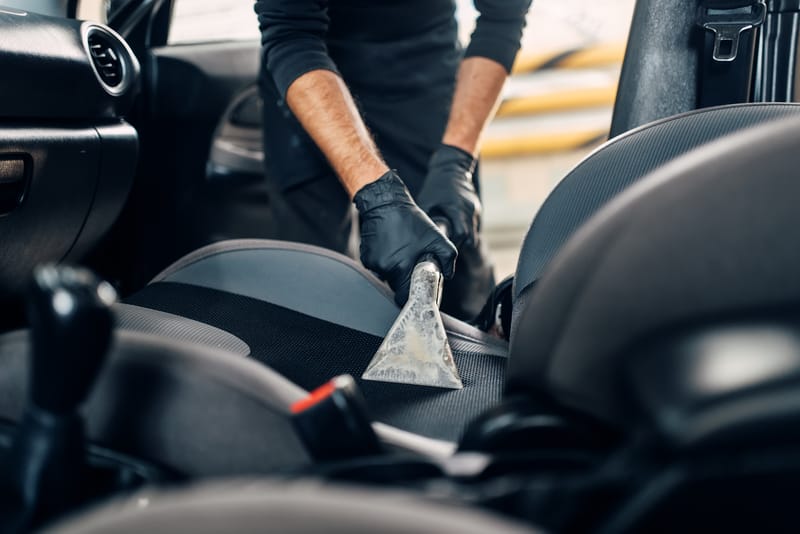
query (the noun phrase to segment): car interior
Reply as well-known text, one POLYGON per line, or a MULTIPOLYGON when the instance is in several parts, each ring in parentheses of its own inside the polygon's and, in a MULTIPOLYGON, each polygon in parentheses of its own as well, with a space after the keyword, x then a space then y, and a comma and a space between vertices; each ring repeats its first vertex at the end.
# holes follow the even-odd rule
POLYGON ((457 390, 366 381, 360 378, 399 313, 391 292, 374 274, 346 256, 308 245, 262 239, 270 222, 262 173, 259 44, 246 41, 168 45, 172 0, 118 0, 107 3, 106 24, 79 20, 77 1, 0 2, 0 400, 0 531, 108 532, 177 531, 403 532, 695 532, 796 531, 795 492, 800 486, 800 388, 800 248, 791 236, 799 227, 800 105, 794 103, 800 2, 762 0, 637 0, 609 140, 563 177, 531 222, 513 279, 500 284, 486 308, 508 334, 499 338, 483 324, 443 317, 448 339, 465 388, 457 390))

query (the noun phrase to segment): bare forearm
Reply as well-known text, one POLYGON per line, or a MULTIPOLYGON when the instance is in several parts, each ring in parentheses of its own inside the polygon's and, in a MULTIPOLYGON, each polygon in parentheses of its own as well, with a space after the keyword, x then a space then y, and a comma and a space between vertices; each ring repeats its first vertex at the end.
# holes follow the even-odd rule
POLYGON ((374 181, 389 170, 384 162, 361 117, 349 91, 340 77, 335 73, 325 70, 314 70, 301 76, 291 84, 287 92, 287 104, 326 157, 334 169, 351 198, 365 185, 374 181))
POLYGON ((443 140, 445 144, 457 147, 474 155, 478 152, 482 132, 495 115, 503 87, 507 77, 507 73, 504 67, 496 61, 481 57, 471 57, 463 60, 458 73, 456 88, 449 120, 443 140))

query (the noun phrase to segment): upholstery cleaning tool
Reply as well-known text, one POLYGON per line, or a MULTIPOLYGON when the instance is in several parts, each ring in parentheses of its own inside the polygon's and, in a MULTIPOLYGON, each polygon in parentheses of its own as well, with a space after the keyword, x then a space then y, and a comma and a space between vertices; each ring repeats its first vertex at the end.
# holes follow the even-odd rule
POLYGON ((462 389, 463 385, 453 359, 439 309, 442 295, 443 276, 436 260, 427 254, 416 265, 411 278, 408 300, 389 332, 362 376, 365 380, 388 382, 453 389, 462 389))

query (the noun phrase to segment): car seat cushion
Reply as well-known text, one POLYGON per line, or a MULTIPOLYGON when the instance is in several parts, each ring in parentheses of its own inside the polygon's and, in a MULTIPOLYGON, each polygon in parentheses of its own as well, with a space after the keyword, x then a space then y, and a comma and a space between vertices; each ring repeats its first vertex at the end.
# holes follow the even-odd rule
MULTIPOLYGON (((277 374, 246 358, 205 344, 118 328, 115 334, 109 356, 84 407, 88 436, 93 443, 124 454, 163 466, 180 474, 191 476, 214 476, 249 473, 268 473, 278 469, 306 467, 310 460, 288 417, 290 405, 306 396, 306 392, 277 374)), ((31 347, 29 331, 23 330, 0 335, 0 420, 19 421, 23 414, 28 392, 31 347)))
POLYGON ((301 387, 311 390, 340 374, 350 374, 357 379, 374 419, 401 429, 439 440, 457 441, 467 423, 500 400, 505 378, 507 345, 499 340, 479 339, 452 330, 448 332, 450 344, 465 386, 462 391, 360 380, 361 376, 382 341, 382 336, 350 328, 284 307, 268 301, 194 284, 165 281, 151 284, 128 299, 127 304, 163 311, 214 326, 244 341, 250 348, 250 356, 301 387))

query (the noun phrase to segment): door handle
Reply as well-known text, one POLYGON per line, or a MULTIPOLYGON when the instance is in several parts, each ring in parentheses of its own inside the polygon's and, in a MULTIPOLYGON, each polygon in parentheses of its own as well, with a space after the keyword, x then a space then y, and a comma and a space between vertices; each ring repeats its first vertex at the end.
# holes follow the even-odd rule
POLYGON ((31 166, 29 157, 19 155, 5 156, 0 154, 0 216, 8 214, 18 207, 23 202, 27 186, 29 171, 31 166))

